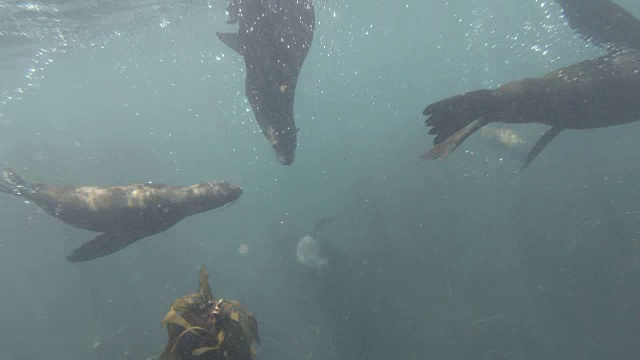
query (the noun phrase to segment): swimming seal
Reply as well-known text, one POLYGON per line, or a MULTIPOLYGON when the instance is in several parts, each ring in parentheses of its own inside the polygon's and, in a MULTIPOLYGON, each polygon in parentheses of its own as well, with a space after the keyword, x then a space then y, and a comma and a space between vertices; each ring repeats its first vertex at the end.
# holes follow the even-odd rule
POLYGON ((526 168, 541 151, 564 129, 585 129, 600 128, 640 121, 640 43, 634 39, 640 39, 640 21, 609 0, 590 0, 586 1, 558 0, 564 11, 565 15, 569 14, 569 24, 579 26, 573 29, 596 45, 609 49, 609 54, 559 69, 539 78, 531 78, 510 82, 493 90, 479 90, 448 98, 429 105, 424 111, 426 125, 432 127, 428 134, 435 134, 434 147, 423 155, 423 159, 445 158, 470 135, 483 126, 491 122, 499 122, 515 124, 530 123, 539 123, 552 126, 535 144, 528 154, 521 169, 526 168), (624 19, 627 29, 621 28, 614 19, 624 19), (627 32, 636 28, 639 33, 627 32), (586 18, 598 16, 590 22, 586 18))
POLYGON ((640 49, 640 22, 631 14, 619 5, 609 0, 555 0, 562 8, 563 15, 573 30, 582 38, 596 45, 604 48, 610 51, 625 48, 640 49))
POLYGON ((74 227, 91 231, 104 233, 74 250, 67 258, 70 262, 80 262, 100 258, 118 251, 143 238, 163 232, 179 222, 186 217, 220 207, 239 198, 243 190, 238 186, 223 182, 205 182, 189 186, 181 187, 158 184, 137 184, 122 186, 82 186, 38 184, 31 184, 10 170, 5 170, 0 185, 0 192, 18 196, 36 204, 49 214, 74 227))
POLYGON ((294 100, 298 77, 313 40, 315 25, 315 14, 313 0, 230 0, 227 12, 229 19, 227 23, 238 23, 238 33, 217 33, 217 37, 228 46, 244 57, 246 70, 245 91, 257 122, 275 152, 280 163, 288 166, 293 163, 297 141, 297 130, 293 114, 294 100))

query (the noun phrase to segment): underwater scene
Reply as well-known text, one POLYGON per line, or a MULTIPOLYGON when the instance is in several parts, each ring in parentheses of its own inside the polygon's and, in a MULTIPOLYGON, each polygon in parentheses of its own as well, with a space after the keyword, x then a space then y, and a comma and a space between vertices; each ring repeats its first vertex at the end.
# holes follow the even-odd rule
POLYGON ((48 0, 36 1, 0 0, 0 324, 0 359, 78 359, 373 360, 377 359, 440 360, 640 360, 640 160, 640 58, 640 3, 636 0, 48 0))

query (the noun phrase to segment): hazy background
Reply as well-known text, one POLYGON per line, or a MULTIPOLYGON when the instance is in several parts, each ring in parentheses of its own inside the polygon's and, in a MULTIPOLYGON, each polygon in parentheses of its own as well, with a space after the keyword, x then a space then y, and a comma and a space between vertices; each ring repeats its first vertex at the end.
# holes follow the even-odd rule
MULTIPOLYGON (((144 359, 160 353, 167 337, 160 323, 173 299, 196 290, 198 266, 207 265, 215 295, 239 300, 257 314, 262 340, 259 359, 638 359, 640 325, 639 164, 637 160, 640 124, 588 131, 564 131, 524 173, 515 173, 520 163, 473 136, 445 161, 423 162, 417 158, 432 145, 421 112, 427 104, 455 94, 533 76, 603 53, 575 37, 552 0, 494 0, 316 1, 317 32, 298 84, 295 108, 299 145, 293 167, 280 166, 255 122, 244 94, 243 59, 216 39, 215 31, 226 30, 223 0, 57 1, 39 2, 0 0, 0 162, 31 180, 52 183, 110 185, 153 181, 182 186, 214 178, 241 184, 245 193, 235 206, 189 218, 164 233, 143 240, 111 256, 87 263, 71 264, 64 257, 94 234, 67 226, 17 198, 0 195, 0 358, 14 359, 144 359), (350 261, 338 289, 325 290, 277 264, 283 254, 273 249, 273 243, 297 238, 326 215, 336 219, 321 231, 350 261), (334 293, 350 300, 333 304, 334 293), (238 252, 240 245, 248 245, 248 254, 238 252)), ((513 128, 535 139, 544 127, 522 126, 513 128)), ((617 1, 639 17, 640 4, 633 0, 617 1)))

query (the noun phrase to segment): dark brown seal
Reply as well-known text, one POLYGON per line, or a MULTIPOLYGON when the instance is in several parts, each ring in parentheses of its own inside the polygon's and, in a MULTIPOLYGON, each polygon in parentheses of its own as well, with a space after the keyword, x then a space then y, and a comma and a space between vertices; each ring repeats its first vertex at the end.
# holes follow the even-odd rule
POLYGON ((238 199, 242 192, 241 187, 224 182, 208 182, 182 187, 157 184, 138 184, 122 186, 65 186, 29 183, 10 170, 3 171, 3 178, 0 182, 0 191, 24 198, 34 203, 51 215, 74 227, 103 233, 75 250, 67 259, 72 262, 88 261, 114 253, 143 238, 163 232, 188 216, 215 209, 238 199))
POLYGON ((619 5, 609 0, 555 0, 562 8, 563 15, 573 29, 580 37, 608 50, 612 50, 624 48, 640 49, 640 22, 631 14, 619 5))
MULTIPOLYGON (((595 44, 611 50, 607 55, 568 66, 539 77, 510 82, 493 90, 479 90, 456 96, 429 105, 422 113, 427 116, 426 125, 433 127, 428 134, 436 134, 433 148, 424 154, 423 159, 444 158, 479 128, 491 122, 499 122, 515 124, 530 123, 539 123, 552 126, 534 145, 524 162, 523 169, 564 129, 592 129, 630 123, 640 120, 640 48, 629 48, 639 34, 630 33, 626 41, 616 45, 623 33, 614 27, 605 25, 610 23, 614 12, 619 18, 623 9, 607 0, 590 0, 575 4, 571 1, 559 1, 566 12, 581 10, 580 16, 573 17, 572 23, 580 25, 575 30, 582 34, 588 34, 595 44), (596 18, 590 26, 586 16, 597 16, 601 8, 610 9, 602 13, 602 19, 596 18), (603 33, 599 38, 594 36, 598 33, 603 33)), ((637 25, 628 30, 640 29, 640 22, 624 11, 624 19, 637 25)))
POLYGON ((291 165, 294 159, 298 132, 294 119, 294 100, 299 75, 313 41, 315 25, 315 13, 313 0, 230 0, 227 10, 230 24, 238 23, 238 33, 217 33, 218 38, 244 58, 246 70, 245 93, 254 113, 257 122, 263 133, 273 148, 279 162, 285 165, 291 165))

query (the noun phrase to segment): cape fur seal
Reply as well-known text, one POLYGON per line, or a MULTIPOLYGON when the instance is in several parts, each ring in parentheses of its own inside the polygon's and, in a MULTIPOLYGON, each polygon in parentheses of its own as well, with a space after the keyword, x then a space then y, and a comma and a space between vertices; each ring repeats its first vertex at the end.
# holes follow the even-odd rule
POLYGON ((0 192, 18 196, 34 203, 51 215, 74 227, 91 231, 104 233, 74 250, 67 259, 72 262, 88 261, 114 253, 143 238, 160 233, 168 229, 186 217, 220 207, 239 198, 243 190, 238 186, 223 182, 208 182, 182 187, 159 184, 138 184, 122 186, 83 186, 31 184, 10 170, 5 170, 0 185, 0 192))
POLYGON ((229 19, 227 23, 239 23, 237 33, 217 33, 218 38, 228 46, 244 57, 246 70, 245 92, 254 113, 257 122, 275 152, 280 163, 288 166, 293 163, 297 141, 297 130, 293 114, 294 100, 298 77, 313 40, 315 25, 315 16, 313 0, 230 0, 227 12, 229 19))
POLYGON ((640 22, 623 8, 610 0, 555 0, 562 8, 562 13, 569 24, 579 36, 601 47, 611 50, 626 48, 640 49, 640 22))
POLYGON ((640 38, 640 21, 609 0, 558 0, 574 29, 597 45, 609 48, 609 54, 559 69, 539 78, 531 78, 511 82, 492 90, 479 90, 456 96, 429 105, 422 113, 427 116, 426 125, 433 127, 428 134, 435 134, 434 147, 423 155, 424 159, 444 158, 476 130, 491 122, 518 123, 542 123, 552 127, 535 143, 524 161, 523 169, 564 129, 587 129, 605 127, 634 122, 640 120, 640 48, 629 47, 638 45, 634 39, 640 38), (624 23, 618 23, 616 19, 624 19, 624 23))

